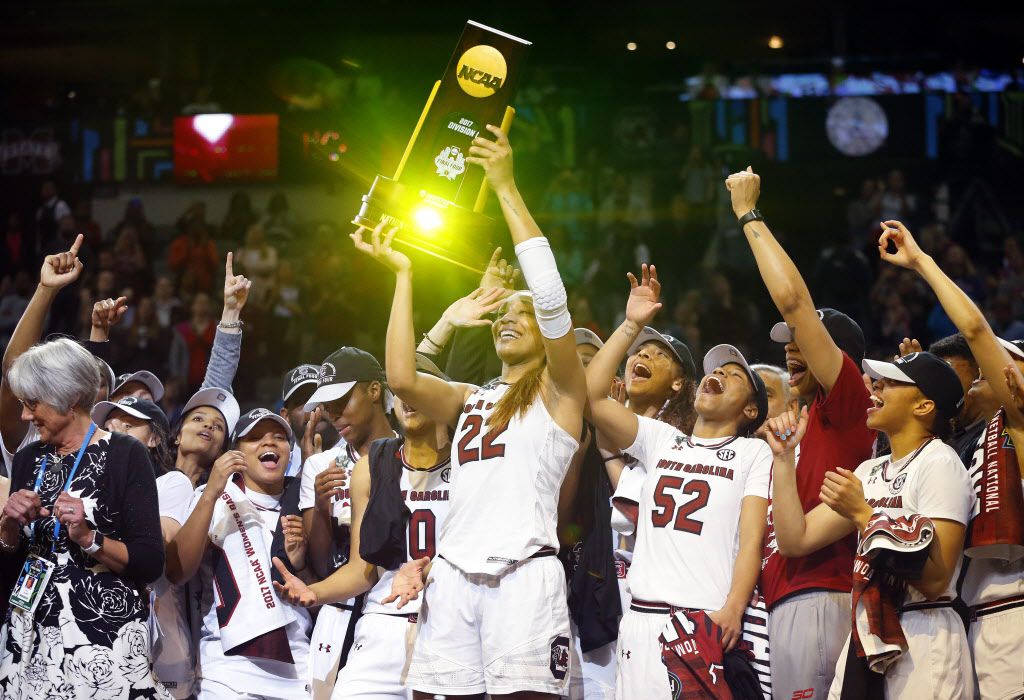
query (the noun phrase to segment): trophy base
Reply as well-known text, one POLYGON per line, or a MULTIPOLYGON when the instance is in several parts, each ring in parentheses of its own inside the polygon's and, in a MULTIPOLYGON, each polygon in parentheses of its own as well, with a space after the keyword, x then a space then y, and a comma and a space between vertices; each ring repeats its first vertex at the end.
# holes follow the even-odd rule
POLYGON ((394 241, 476 273, 482 273, 491 251, 489 244, 494 222, 488 217, 432 195, 422 190, 416 190, 388 177, 377 175, 367 194, 361 198, 361 206, 352 223, 372 230, 381 223, 399 228, 394 241))

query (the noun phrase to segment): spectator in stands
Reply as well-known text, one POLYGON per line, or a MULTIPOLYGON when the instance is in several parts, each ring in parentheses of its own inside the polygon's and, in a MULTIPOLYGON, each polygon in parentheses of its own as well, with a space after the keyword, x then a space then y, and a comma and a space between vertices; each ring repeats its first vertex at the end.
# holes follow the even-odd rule
POLYGON ((146 254, 139 240, 138 233, 132 225, 125 225, 120 230, 113 250, 118 283, 123 286, 129 286, 137 290, 149 290, 149 265, 146 254))
POLYGON ((269 200, 263 223, 266 237, 270 244, 279 250, 286 251, 298 231, 299 223, 296 213, 290 208, 286 196, 280 192, 276 192, 269 200))
POLYGON ((715 272, 710 275, 701 307, 699 324, 701 339, 708 348, 728 341, 743 352, 749 352, 750 329, 757 328, 759 318, 757 310, 749 301, 735 297, 730 280, 726 275, 715 272))
POLYGON ((21 270, 14 274, 13 284, 8 292, 0 301, 0 345, 6 346, 10 336, 26 308, 32 293, 32 280, 27 270, 21 270))
POLYGON ((245 191, 237 191, 231 197, 228 208, 220 227, 219 235, 222 240, 230 241, 233 245, 243 242, 247 231, 257 217, 253 209, 250 196, 245 191))
POLYGON ((156 307, 152 297, 142 297, 136 306, 135 318, 130 325, 118 328, 116 348, 117 365, 120 371, 131 372, 146 369, 159 377, 167 375, 167 365, 172 339, 171 331, 160 325, 156 313, 156 307))
POLYGON ((158 278, 154 287, 153 301, 158 322, 161 327, 170 329, 178 321, 182 305, 182 301, 175 294, 174 286, 170 277, 163 275, 158 278))
POLYGON ((265 309, 269 307, 274 286, 274 281, 278 265, 278 258, 277 251, 267 243, 262 224, 257 221, 252 221, 248 227, 245 238, 245 246, 238 250, 236 258, 236 263, 243 272, 256 286, 256 294, 249 300, 253 310, 265 309))
MULTIPOLYGON (((71 217, 72 212, 68 204, 59 197, 55 183, 51 180, 47 180, 41 185, 40 196, 41 203, 36 212, 35 243, 34 252, 37 256, 46 254, 44 252, 52 247, 54 241, 57 237, 58 226, 64 217, 71 217)), ((66 246, 61 250, 67 250, 66 246)))
POLYGON ((999 273, 998 288, 999 293, 1006 296, 1011 302, 1012 307, 1011 312, 1014 317, 1019 320, 1024 320, 1024 256, 1019 239, 1014 236, 1007 236, 1004 242, 1004 255, 999 273))
POLYGON ((211 239, 205 221, 205 214, 201 218, 197 212, 188 218, 187 230, 172 241, 168 253, 168 266, 181 279, 188 277, 195 290, 207 290, 212 288, 219 265, 218 255, 214 243, 211 239))
POLYGON ((850 243, 860 250, 869 244, 872 249, 877 247, 877 231, 879 202, 877 196, 879 184, 873 177, 862 180, 859 197, 848 204, 846 215, 850 243))
POLYGON ((175 325, 169 360, 171 375, 185 380, 188 394, 194 393, 202 383, 206 367, 213 344, 216 330, 216 325, 212 311, 209 295, 204 292, 196 293, 192 302, 190 319, 175 325))
POLYGON ((82 198, 76 204, 73 218, 75 223, 76 232, 84 234, 85 240, 85 245, 97 251, 102 243, 102 230, 98 222, 95 221, 92 215, 92 201, 87 198, 82 198))
POLYGON ((34 251, 31 251, 30 238, 22 223, 20 214, 16 211, 12 211, 8 216, 7 223, 4 233, 3 250, 3 255, 0 259, 0 274, 11 274, 18 270, 29 266, 29 261, 34 251))
POLYGON ((123 217, 115 226, 112 232, 112 239, 116 240, 122 229, 127 226, 134 228, 142 244, 150 255, 156 254, 155 226, 147 219, 141 197, 132 197, 125 206, 123 217))

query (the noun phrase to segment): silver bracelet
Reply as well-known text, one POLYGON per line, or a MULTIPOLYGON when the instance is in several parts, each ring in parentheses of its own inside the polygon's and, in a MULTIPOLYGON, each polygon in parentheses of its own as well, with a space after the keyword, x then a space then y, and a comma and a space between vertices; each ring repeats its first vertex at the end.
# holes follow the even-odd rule
POLYGON ((219 322, 218 327, 226 330, 231 329, 240 329, 244 326, 244 322, 241 320, 229 323, 219 322))

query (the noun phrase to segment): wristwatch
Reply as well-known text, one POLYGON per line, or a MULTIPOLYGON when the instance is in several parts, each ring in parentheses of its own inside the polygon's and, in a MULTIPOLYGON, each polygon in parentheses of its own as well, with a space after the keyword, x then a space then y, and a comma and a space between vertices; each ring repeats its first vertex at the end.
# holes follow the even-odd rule
POLYGON ((97 552, 102 548, 105 538, 103 534, 97 530, 98 531, 94 531, 94 537, 92 543, 89 547, 83 549, 84 552, 88 554, 93 554, 97 552))
POLYGON ((762 214, 757 208, 753 208, 738 219, 738 223, 741 229, 748 223, 755 221, 764 221, 764 218, 762 214))

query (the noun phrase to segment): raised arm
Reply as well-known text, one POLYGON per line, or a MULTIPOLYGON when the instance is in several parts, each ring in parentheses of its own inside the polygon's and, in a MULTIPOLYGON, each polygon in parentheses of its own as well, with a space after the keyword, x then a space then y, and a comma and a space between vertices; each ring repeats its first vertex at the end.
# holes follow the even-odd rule
POLYGON ((239 363, 242 335, 242 325, 240 316, 248 297, 252 282, 242 275, 235 275, 233 269, 233 253, 229 252, 226 257, 225 269, 224 300, 221 319, 216 329, 214 341, 201 388, 222 388, 230 391, 239 363))
POLYGON ((1012 360, 1008 352, 1001 344, 979 308, 940 268, 933 258, 922 251, 907 228, 899 221, 887 221, 882 224, 883 230, 878 242, 879 254, 882 260, 916 272, 928 283, 948 316, 962 333, 967 341, 984 377, 988 380, 995 396, 1006 410, 1007 422, 1016 427, 1024 427, 1024 415, 1016 405, 1009 387, 1003 379, 1004 369, 1012 360), (896 252, 888 252, 889 242, 895 244, 896 252))
POLYGON ((17 450, 27 431, 27 423, 21 420, 21 407, 6 381, 7 373, 17 358, 41 339, 49 309, 60 290, 78 279, 84 266, 77 255, 83 241, 83 236, 79 234, 68 251, 46 257, 41 267, 39 283, 12 335, 2 358, 2 379, 0 383, 0 435, 6 448, 12 453, 17 450))
MULTIPOLYGON (((794 339, 812 374, 826 392, 831 390, 838 378, 843 363, 842 352, 832 339, 818 316, 807 285, 796 266, 763 221, 752 221, 744 225, 743 232, 752 251, 761 276, 775 305, 786 323, 793 329, 794 339)), ((760 179, 749 166, 746 171, 732 174, 726 181, 735 215, 739 218, 756 208, 760 186, 760 179)))
POLYGON ((218 458, 211 469, 210 476, 203 491, 199 496, 186 521, 166 546, 165 575, 172 584, 180 585, 190 580, 198 571, 209 541, 209 530, 216 504, 228 481, 236 472, 244 472, 246 468, 244 458, 240 452, 232 450, 225 453, 218 458))
POLYGON ((618 401, 608 396, 618 368, 641 331, 653 318, 662 305, 659 301, 660 287, 655 266, 643 264, 639 284, 633 273, 627 273, 631 288, 626 307, 626 319, 613 333, 591 361, 586 370, 586 379, 592 419, 603 440, 619 450, 627 448, 635 442, 638 430, 638 421, 634 412, 618 401))
POLYGON ((393 228, 385 232, 383 222, 373 230, 369 243, 362 238, 366 229, 361 227, 351 235, 357 249, 378 261, 396 275, 396 284, 386 338, 385 369, 389 386, 403 401, 415 407, 433 421, 451 426, 456 426, 466 398, 473 389, 467 385, 447 382, 427 374, 417 372, 415 366, 415 335, 413 319, 412 264, 407 256, 393 249, 391 243, 398 229, 393 228))
MULTIPOLYGON (((530 213, 514 182, 512 151, 507 136, 497 127, 488 124, 487 128, 494 136, 494 142, 478 136, 474 139, 467 162, 481 166, 485 171, 488 182, 497 196, 512 237, 522 274, 533 296, 534 310, 544 343, 548 364, 546 373, 559 397, 554 418, 565 427, 580 422, 586 398, 586 381, 582 365, 576 352, 576 345, 567 304, 567 296, 549 244, 530 213), (565 417, 559 416, 564 407, 565 417)), ((577 424, 573 433, 579 436, 580 428, 577 424)))
POLYGON ((807 410, 805 406, 798 417, 791 411, 766 421, 762 434, 772 450, 774 458, 772 477, 772 516, 779 552, 783 557, 803 557, 839 540, 857 530, 854 523, 836 512, 823 502, 805 514, 796 485, 794 449, 804 434, 807 424, 807 410))
POLYGON ((281 561, 275 559, 274 564, 284 579, 284 586, 275 582, 276 591, 291 602, 306 607, 340 602, 361 594, 371 589, 378 579, 376 567, 360 558, 359 548, 361 521, 369 499, 370 485, 369 457, 363 456, 355 465, 351 479, 351 498, 352 512, 350 530, 350 553, 348 562, 322 581, 308 585, 288 570, 281 561))

